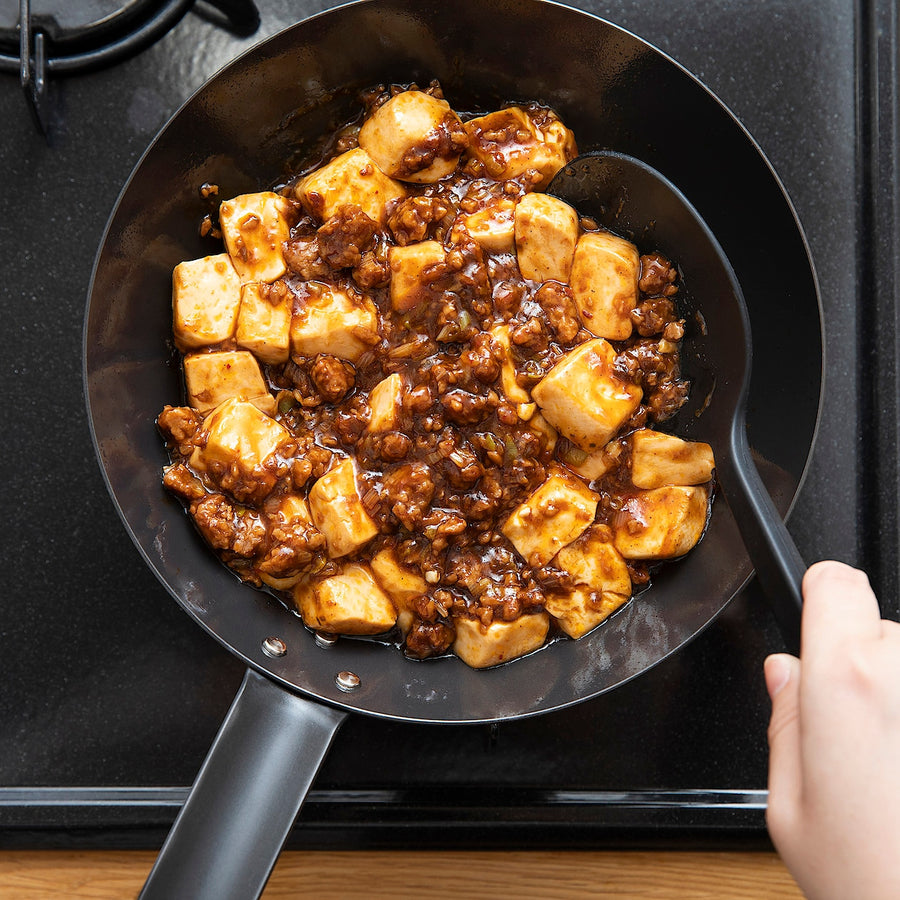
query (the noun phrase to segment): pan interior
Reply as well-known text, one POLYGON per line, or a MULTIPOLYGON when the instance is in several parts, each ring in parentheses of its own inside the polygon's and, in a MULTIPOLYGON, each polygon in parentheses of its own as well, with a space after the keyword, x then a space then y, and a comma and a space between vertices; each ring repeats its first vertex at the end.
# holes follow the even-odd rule
MULTIPOLYGON (((96 448, 114 501, 133 540, 156 575, 189 614, 235 654, 280 682, 328 702, 376 715, 427 722, 472 722, 533 715, 590 698, 639 675, 690 640, 716 616, 747 580, 752 570, 726 504, 717 502, 705 540, 684 560, 661 571, 650 589, 581 641, 560 641, 514 663, 478 673, 452 658, 415 663, 376 643, 343 639, 329 649, 318 647, 297 618, 272 597, 240 583, 206 547, 182 509, 160 484, 167 454, 153 422, 163 407, 182 398, 179 365, 171 342, 170 275, 176 263, 219 251, 213 241, 199 237, 198 225, 206 209, 198 188, 207 181, 219 185, 222 198, 280 183, 326 131, 355 112, 358 90, 378 83, 440 80, 452 108, 483 112, 515 100, 538 100, 554 107, 577 136, 581 150, 609 148, 643 159, 678 185, 716 234, 736 272, 750 311, 755 359, 748 414, 750 436, 765 480, 781 512, 788 510, 810 455, 820 403, 822 356, 820 307, 814 273, 801 228, 780 183, 753 140, 713 95, 676 63, 636 37, 592 16, 538 0, 461 0, 453 4, 404 0, 377 0, 340 8, 294 26, 233 62, 186 103, 149 148, 121 194, 96 260, 85 324, 85 388, 96 448), (348 695, 336 688, 335 675, 345 669, 360 676, 360 688, 348 695), (286 655, 272 660, 261 648, 270 635, 287 644, 286 655)), ((716 370, 709 379, 727 380, 733 373, 716 370)), ((702 437, 702 417, 692 430, 702 437)))

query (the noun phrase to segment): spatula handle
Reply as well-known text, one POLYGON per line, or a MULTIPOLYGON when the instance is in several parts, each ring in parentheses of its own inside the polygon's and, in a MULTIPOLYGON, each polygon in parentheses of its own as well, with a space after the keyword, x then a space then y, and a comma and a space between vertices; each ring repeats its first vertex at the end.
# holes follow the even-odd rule
POLYGON ((806 566, 784 522, 760 476, 751 455, 744 422, 738 417, 730 435, 731 452, 716 461, 719 483, 740 530, 748 553, 771 606, 789 652, 799 654, 802 605, 802 582, 806 566))

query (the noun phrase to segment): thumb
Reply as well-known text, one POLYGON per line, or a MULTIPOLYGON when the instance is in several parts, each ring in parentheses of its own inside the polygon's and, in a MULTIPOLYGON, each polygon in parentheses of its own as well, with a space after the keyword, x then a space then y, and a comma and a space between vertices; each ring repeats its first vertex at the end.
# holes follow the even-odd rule
POLYGON ((799 722, 799 699, 800 659, 784 653, 771 655, 765 659, 764 670, 767 689, 772 703, 772 711, 768 730, 769 754, 769 805, 793 807, 798 802, 801 782, 801 768, 799 722))

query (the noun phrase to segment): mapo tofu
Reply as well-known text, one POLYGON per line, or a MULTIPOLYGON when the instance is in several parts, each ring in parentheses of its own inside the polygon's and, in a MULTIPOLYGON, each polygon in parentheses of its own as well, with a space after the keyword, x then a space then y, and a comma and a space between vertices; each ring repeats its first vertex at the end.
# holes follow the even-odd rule
POLYGON ((576 138, 554 111, 534 102, 478 114, 453 110, 435 82, 426 88, 389 86, 365 92, 359 116, 328 141, 329 153, 278 187, 224 201, 217 216, 225 246, 176 267, 173 279, 173 326, 176 345, 184 354, 186 404, 164 408, 158 421, 171 455, 163 483, 180 498, 209 545, 243 581, 276 593, 314 631, 393 640, 413 659, 454 653, 471 667, 490 667, 529 653, 556 638, 580 639, 636 597, 656 566, 687 553, 703 536, 712 496, 715 463, 709 445, 682 440, 663 429, 689 394, 679 369, 684 323, 677 310, 677 268, 661 255, 602 229, 544 190, 554 174, 577 154, 576 138))

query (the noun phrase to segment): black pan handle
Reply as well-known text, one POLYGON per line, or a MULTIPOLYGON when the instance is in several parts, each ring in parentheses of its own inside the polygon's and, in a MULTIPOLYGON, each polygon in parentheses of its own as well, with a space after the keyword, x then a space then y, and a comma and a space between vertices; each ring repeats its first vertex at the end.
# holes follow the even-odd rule
POLYGON ((752 457, 742 416, 736 415, 730 437, 730 452, 716 458, 718 480, 739 528, 750 558, 773 610, 788 651, 799 654, 802 605, 801 585, 806 566, 759 474, 752 457))
POLYGON ((240 688, 140 895, 145 900, 249 900, 260 896, 310 786, 346 713, 288 692, 249 668, 240 688))

